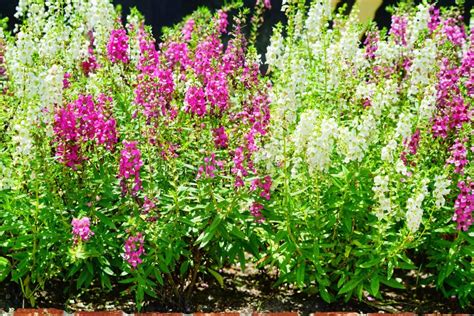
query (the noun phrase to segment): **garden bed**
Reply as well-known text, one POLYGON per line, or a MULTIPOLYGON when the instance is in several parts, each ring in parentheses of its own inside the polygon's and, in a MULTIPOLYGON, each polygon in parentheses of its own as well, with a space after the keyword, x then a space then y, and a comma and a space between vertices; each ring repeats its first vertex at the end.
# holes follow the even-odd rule
MULTIPOLYGON (((250 314, 255 312, 264 313, 271 313, 294 312, 304 315, 308 315, 312 313, 343 312, 351 312, 368 314, 373 313, 415 313, 419 314, 436 313, 448 314, 457 313, 474 313, 474 306, 463 308, 459 306, 455 299, 446 299, 433 288, 422 288, 416 289, 414 285, 416 280, 412 279, 413 284, 407 284, 408 291, 395 291, 389 288, 381 288, 385 301, 372 300, 370 297, 360 302, 355 298, 346 303, 341 302, 328 304, 317 295, 308 294, 291 287, 285 287, 273 288, 276 279, 254 268, 248 268, 244 274, 239 267, 223 269, 222 274, 226 281, 223 289, 214 279, 203 280, 198 286, 191 304, 184 309, 169 302, 165 303, 157 300, 150 300, 145 303, 142 312, 175 313, 194 313, 198 312, 211 313, 236 312, 250 314)), ((128 314, 137 313, 133 295, 125 292, 126 287, 116 288, 112 292, 104 293, 97 287, 75 292, 75 298, 65 296, 59 289, 64 289, 67 285, 57 281, 52 283, 43 291, 39 292, 38 305, 43 308, 52 308, 58 310, 64 310, 69 313, 76 311, 112 311, 121 310, 128 314)), ((16 286, 11 284, 0 290, 0 306, 4 306, 6 311, 10 308, 18 309, 22 307, 21 290, 16 286)))

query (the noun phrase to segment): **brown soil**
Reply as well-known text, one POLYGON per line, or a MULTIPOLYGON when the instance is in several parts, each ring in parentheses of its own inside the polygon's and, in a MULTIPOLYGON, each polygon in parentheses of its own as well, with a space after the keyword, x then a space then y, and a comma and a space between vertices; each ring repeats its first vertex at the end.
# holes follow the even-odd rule
MULTIPOLYGON (((315 312, 326 311, 351 311, 361 313, 378 312, 453 313, 474 313, 474 306, 462 308, 458 305, 457 301, 444 298, 432 288, 413 289, 402 291, 394 291, 390 289, 381 288, 385 301, 378 301, 368 298, 362 301, 354 299, 346 303, 339 303, 327 304, 317 295, 311 295, 289 286, 273 287, 275 280, 261 271, 254 269, 247 269, 244 274, 239 268, 230 268, 220 271, 226 283, 223 289, 214 279, 201 280, 192 301, 185 307, 179 307, 171 301, 165 302, 154 299, 146 301, 143 311, 169 312, 173 311, 186 312, 223 312, 228 311, 251 312, 255 311, 266 312, 297 311, 304 315, 315 312)), ((133 294, 127 293, 125 286, 117 286, 113 291, 106 293, 94 287, 80 292, 76 291, 71 298, 63 294, 68 285, 58 281, 50 283, 45 290, 38 293, 37 300, 37 305, 42 308, 56 308, 68 311, 115 310, 122 310, 129 313, 136 311, 133 294)), ((11 308, 29 307, 28 302, 23 301, 19 287, 15 284, 0 284, 0 309, 7 310, 11 308)), ((74 284, 71 284, 71 292, 74 292, 74 284)))

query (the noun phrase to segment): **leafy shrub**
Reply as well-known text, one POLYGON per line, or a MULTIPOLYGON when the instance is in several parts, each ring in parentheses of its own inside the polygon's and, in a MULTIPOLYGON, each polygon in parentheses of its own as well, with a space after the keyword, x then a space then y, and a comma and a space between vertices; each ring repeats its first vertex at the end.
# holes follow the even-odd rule
POLYGON ((403 289, 397 270, 412 269, 425 276, 420 283, 435 284, 448 296, 455 295, 464 305, 471 301, 474 293, 472 260, 474 253, 472 222, 473 126, 473 36, 458 18, 460 14, 455 7, 441 12, 435 7, 424 3, 416 7, 402 5, 393 12, 391 29, 379 30, 372 24, 365 33, 363 42, 364 27, 357 22, 357 11, 353 10, 350 16, 332 13, 329 1, 313 1, 307 11, 304 1, 287 1, 288 25, 276 27, 266 55, 273 84, 271 140, 259 154, 259 160, 266 165, 274 181, 272 202, 268 206, 268 220, 272 227, 267 231, 268 253, 266 264, 278 266, 280 273, 279 282, 292 283, 320 294, 328 303, 342 296, 347 300, 354 295, 360 298, 369 295, 380 298, 380 284, 403 289))
POLYGON ((238 262, 245 267, 245 253, 259 254, 258 224, 264 217, 258 210, 260 201, 269 198, 271 179, 254 165, 254 154, 266 140, 269 117, 267 83, 260 77, 258 60, 254 47, 246 45, 238 20, 231 34, 226 10, 240 7, 239 2, 214 14, 203 8, 175 28, 169 29, 158 47, 138 12, 132 11, 125 28, 109 1, 66 1, 21 1, 17 14, 23 21, 14 35, 4 37, 6 41, 5 65, 8 78, 2 98, 2 137, 0 197, 2 207, 1 254, 12 268, 11 280, 21 283, 24 294, 34 305, 34 292, 51 279, 61 277, 74 282, 78 290, 98 283, 103 289, 111 289, 117 282, 130 284, 140 307, 145 295, 167 297, 183 306, 188 302, 198 278, 203 273, 212 275, 222 284, 222 279, 218 271, 225 265, 238 262))

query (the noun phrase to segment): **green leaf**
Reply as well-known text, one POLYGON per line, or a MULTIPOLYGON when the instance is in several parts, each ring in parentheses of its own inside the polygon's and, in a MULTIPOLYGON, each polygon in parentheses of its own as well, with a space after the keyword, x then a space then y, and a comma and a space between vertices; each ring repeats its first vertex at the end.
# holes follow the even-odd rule
POLYGON ((381 279, 380 282, 390 287, 400 289, 405 289, 405 286, 399 282, 393 279, 389 279, 387 280, 381 279))
POLYGON ((375 274, 372 278, 370 283, 371 293, 373 296, 377 296, 378 292, 379 292, 380 280, 378 274, 375 274))
POLYGON ((214 277, 222 288, 224 287, 224 281, 222 276, 217 272, 209 268, 208 269, 209 273, 214 276, 214 277))
POLYGON ((343 294, 352 291, 362 280, 362 278, 360 276, 359 278, 353 279, 348 282, 339 290, 338 294, 343 294))
POLYGON ((331 303, 332 301, 332 297, 330 293, 329 293, 325 287, 320 287, 319 292, 322 299, 327 303, 331 303))
POLYGON ((305 265, 303 261, 298 268, 297 271, 296 275, 296 279, 298 286, 303 287, 304 287, 304 281, 305 265))
POLYGON ((115 275, 113 271, 112 271, 110 267, 106 266, 104 268, 103 266, 103 271, 107 274, 111 276, 114 276, 115 275))
POLYGON ((210 242, 214 235, 219 224, 221 223, 222 219, 219 214, 217 215, 211 224, 208 229, 204 230, 198 238, 195 243, 200 245, 200 249, 204 247, 210 242))
POLYGON ((374 258, 370 260, 363 263, 358 266, 362 268, 367 268, 371 267, 375 265, 379 262, 378 258, 374 258))
POLYGON ((10 263, 7 258, 1 257, 0 258, 0 282, 2 282, 8 275, 10 271, 10 263))
POLYGON ((107 226, 110 228, 115 229, 117 229, 115 225, 111 219, 110 219, 105 215, 100 212, 95 212, 96 215, 100 220, 102 222, 107 226))

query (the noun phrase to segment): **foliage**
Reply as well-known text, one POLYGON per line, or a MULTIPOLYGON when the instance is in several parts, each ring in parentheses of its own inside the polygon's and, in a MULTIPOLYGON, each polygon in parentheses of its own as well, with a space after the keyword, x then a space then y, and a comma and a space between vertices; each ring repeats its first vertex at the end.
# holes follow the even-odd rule
POLYGON ((447 296, 456 296, 463 305, 472 302, 474 293, 472 260, 474 255, 472 225, 472 164, 473 38, 460 19, 456 7, 441 12, 436 7, 423 3, 416 7, 405 5, 394 9, 390 30, 379 30, 372 24, 366 30, 357 21, 357 9, 348 16, 331 12, 329 1, 313 1, 308 11, 303 1, 287 1, 288 26, 276 26, 266 55, 273 84, 271 139, 259 156, 274 180, 273 195, 268 220, 272 225, 266 236, 269 252, 266 264, 277 266, 281 272, 279 282, 292 283, 320 294, 328 303, 342 297, 347 300, 354 295, 360 299, 369 296, 381 298, 380 284, 403 289, 405 280, 399 281, 406 273, 396 273, 402 269, 414 270, 428 278, 419 283, 435 284, 447 296))
POLYGON ((148 297, 175 302, 178 309, 187 310, 198 279, 207 274, 224 286, 219 270, 230 265, 246 266, 248 260, 279 270, 278 284, 287 283, 318 294, 327 301, 381 297, 381 286, 404 288, 408 271, 416 271, 420 285, 434 285, 447 297, 455 296, 463 306, 472 302, 474 290, 472 210, 474 206, 473 155, 474 38, 454 8, 440 10, 426 2, 414 8, 409 2, 394 8, 390 30, 358 24, 356 10, 348 16, 333 12, 329 1, 283 1, 289 24, 276 26, 267 54, 268 77, 260 75, 260 61, 253 43, 270 0, 258 1, 253 18, 238 0, 216 12, 201 8, 176 26, 166 29, 158 44, 138 11, 133 9, 123 25, 119 8, 114 8, 109 0, 20 0, 17 13, 20 23, 11 34, 0 26, 0 282, 18 282, 31 305, 35 305, 35 293, 54 279, 66 280, 68 293, 94 286, 111 291, 120 283, 135 294, 138 310, 148 297), (249 41, 242 34, 249 20, 249 41))
POLYGON ((238 3, 213 14, 202 8, 181 24, 168 31, 158 47, 139 13, 133 9, 125 28, 120 22, 119 14, 108 1, 64 1, 20 1, 17 14, 23 21, 14 36, 6 39, 5 60, 8 78, 2 98, 1 115, 2 136, 0 196, 1 206, 1 245, 2 267, 12 267, 10 279, 21 284, 24 295, 34 305, 34 293, 52 279, 61 278, 73 281, 78 290, 96 284, 109 291, 118 282, 128 284, 135 293, 139 309, 145 296, 168 298, 183 307, 188 303, 198 277, 203 274, 210 274, 222 282, 218 271, 225 265, 239 263, 245 267, 247 252, 259 256, 258 221, 263 218, 259 212, 250 213, 249 208, 267 196, 269 179, 254 166, 253 155, 265 140, 269 116, 266 82, 260 78, 258 60, 254 48, 246 45, 237 22, 224 47, 222 39, 230 30, 226 11, 238 7, 238 3))

